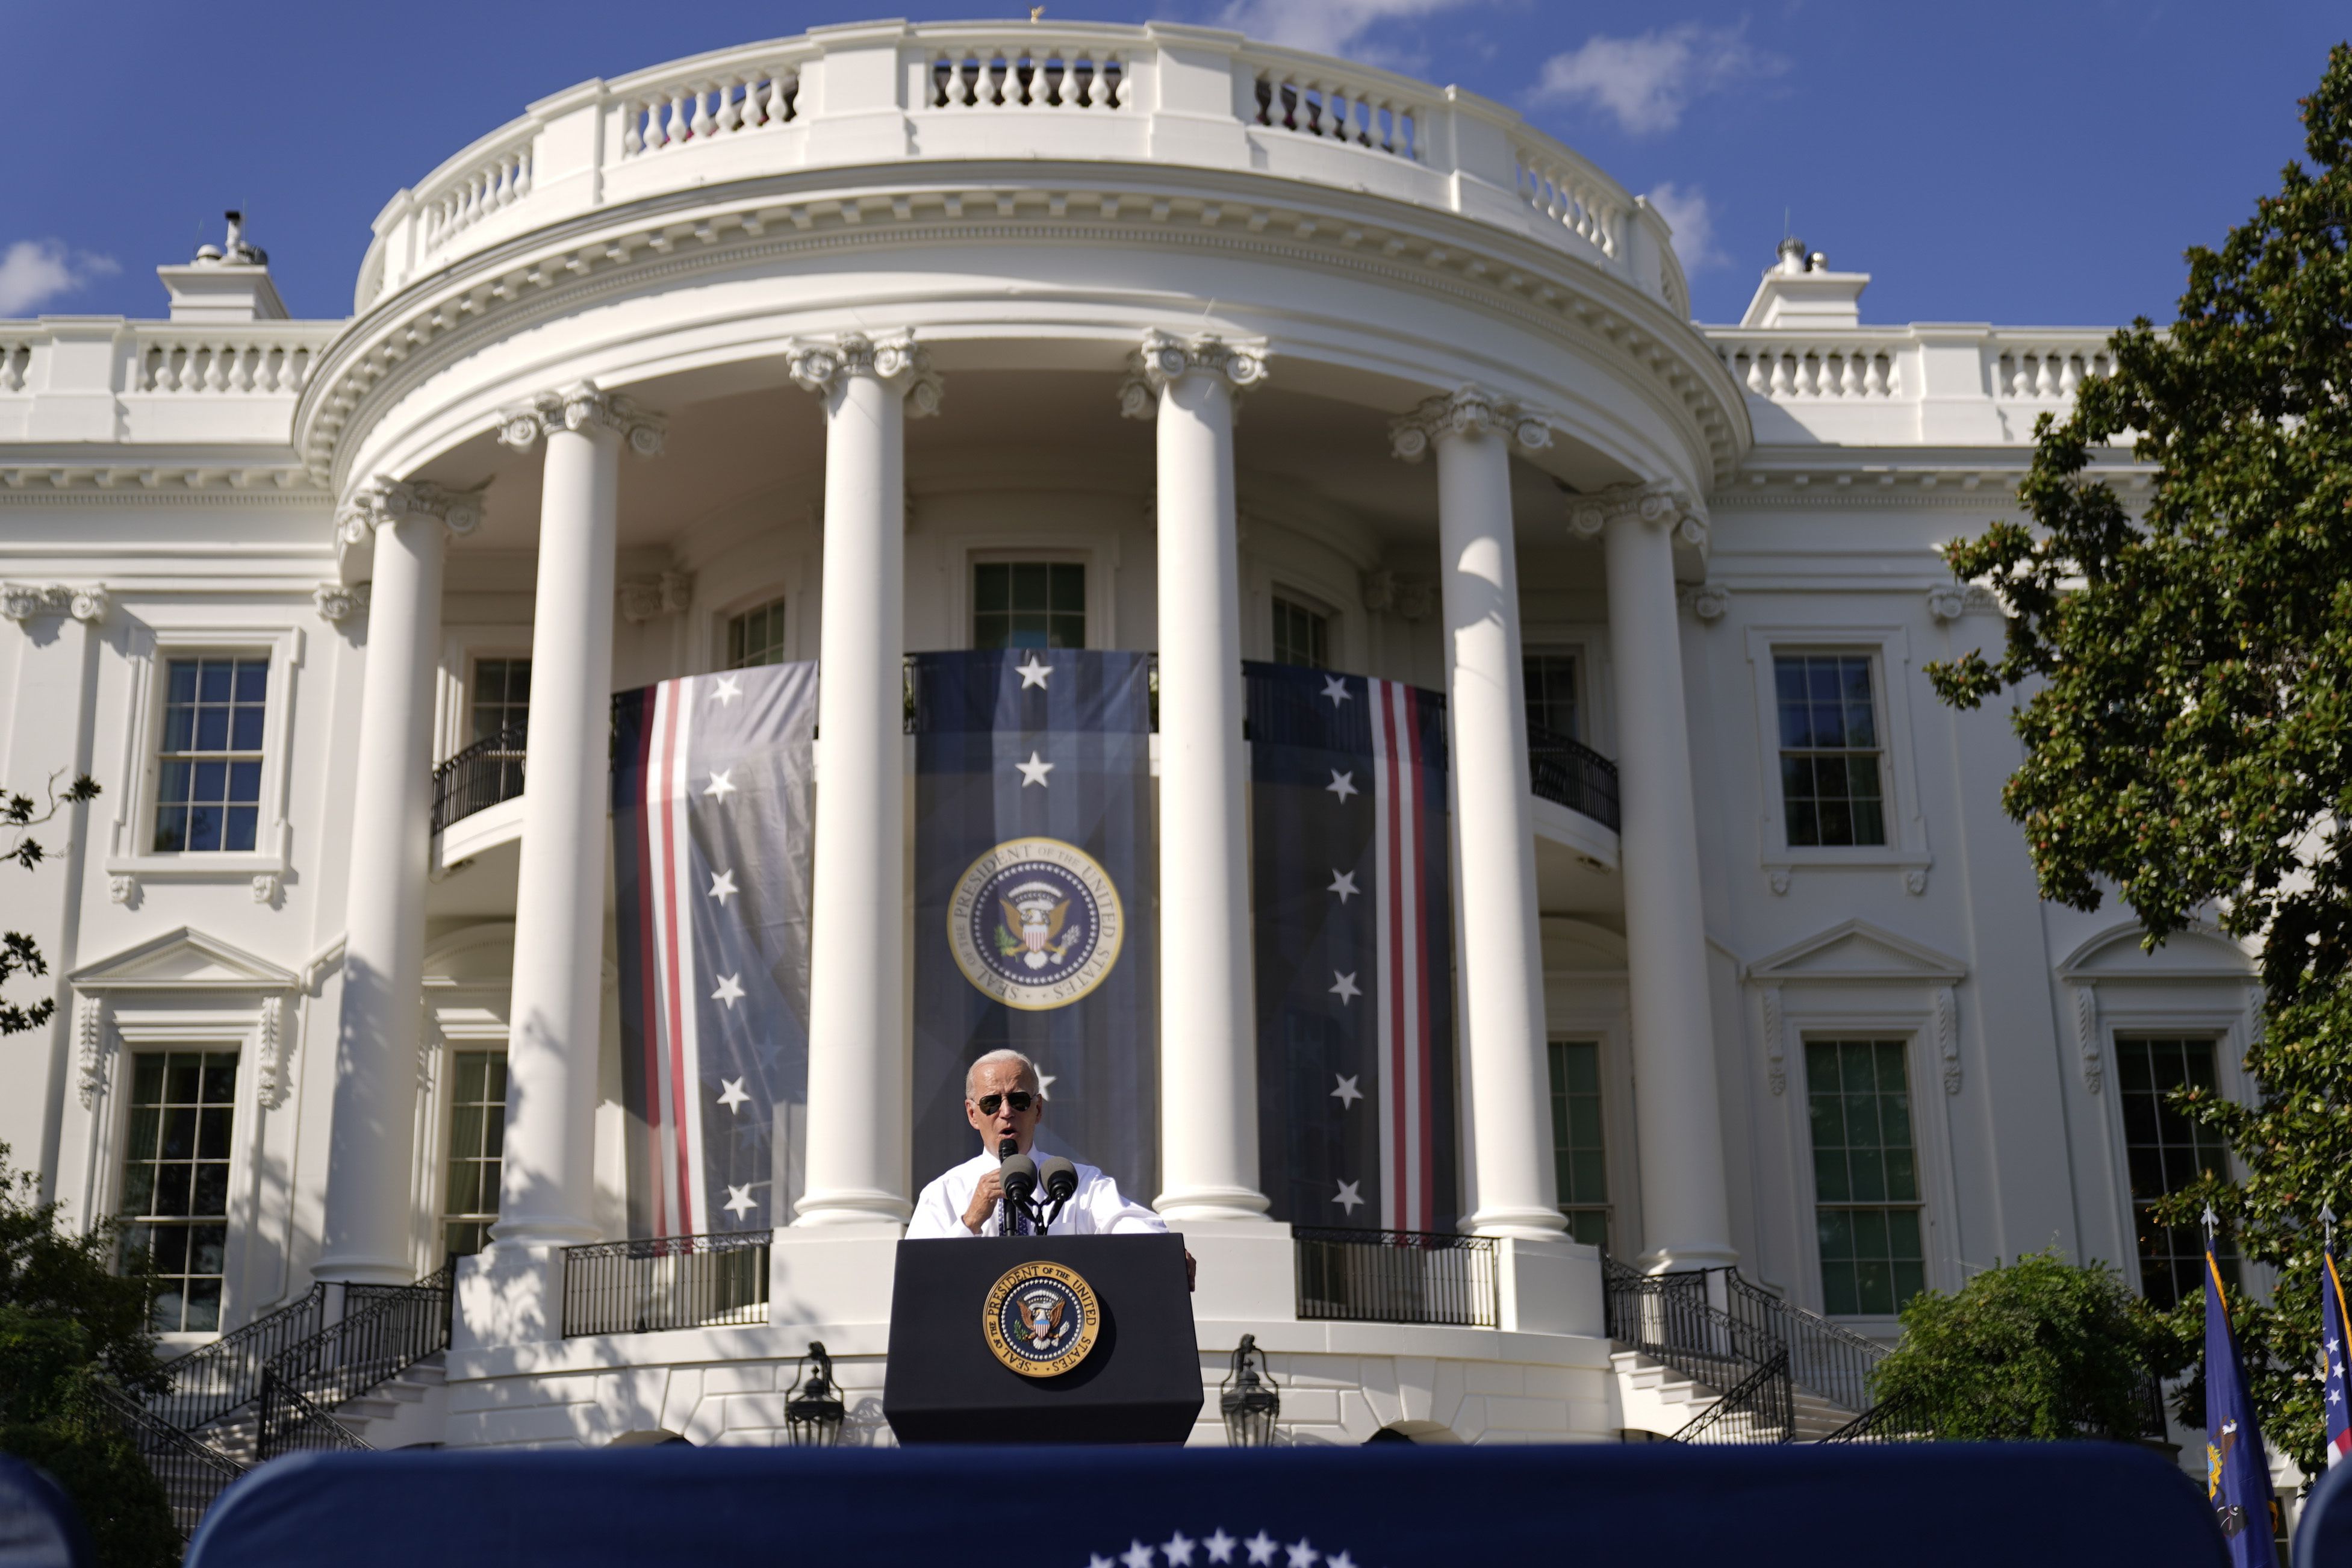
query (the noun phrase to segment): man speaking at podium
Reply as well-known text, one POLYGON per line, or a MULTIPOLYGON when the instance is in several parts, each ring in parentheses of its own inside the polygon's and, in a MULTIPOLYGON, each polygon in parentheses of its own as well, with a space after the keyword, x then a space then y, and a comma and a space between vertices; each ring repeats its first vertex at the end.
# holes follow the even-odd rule
MULTIPOLYGON (((922 1189, 905 1236, 909 1240, 999 1236, 1004 1209, 1000 1150, 1009 1138, 1021 1154, 1029 1154, 1045 1107, 1039 1074, 1032 1059, 1013 1049, 996 1049, 979 1058, 967 1069, 966 1117, 982 1142, 982 1153, 947 1171, 922 1189)), ((1122 1195, 1114 1179, 1092 1165, 1076 1162, 1076 1191, 1046 1230, 1055 1236, 1166 1233, 1166 1225, 1154 1211, 1122 1195)), ((1027 1217, 1015 1215, 1016 1235, 1029 1231, 1027 1217)))

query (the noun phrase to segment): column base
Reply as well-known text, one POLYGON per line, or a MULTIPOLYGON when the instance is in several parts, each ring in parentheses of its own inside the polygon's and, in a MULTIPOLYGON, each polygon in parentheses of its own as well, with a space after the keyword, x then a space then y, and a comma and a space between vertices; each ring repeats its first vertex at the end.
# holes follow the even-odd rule
POLYGON ((1161 1193, 1153 1202, 1152 1207, 1171 1226, 1199 1223, 1265 1223, 1269 1202, 1266 1196, 1250 1188, 1237 1187, 1198 1187, 1161 1193))
POLYGON ((1171 1217, 1171 1229, 1180 1235, 1198 1267, 1192 1304, 1195 1320, 1289 1322, 1297 1321, 1297 1264, 1291 1226, 1257 1216, 1242 1221, 1203 1219, 1177 1222, 1171 1217))
POLYGON ((1465 1220, 1463 1228, 1472 1234, 1487 1237, 1514 1238, 1540 1243, 1564 1239, 1567 1218, 1557 1209, 1539 1206, 1536 1207, 1483 1207, 1465 1220))
POLYGON ((451 1339, 453 1351, 478 1350, 562 1340, 564 1257, 561 1247, 496 1240, 480 1254, 457 1259, 451 1339))
POLYGON ((407 1285, 415 1283, 417 1278, 413 1263, 406 1260, 390 1261, 355 1258, 321 1258, 310 1269, 314 1279, 324 1282, 365 1285, 407 1285))
POLYGON ((1605 1332, 1602 1273, 1598 1247, 1559 1237, 1537 1242, 1514 1237, 1497 1241, 1499 1328, 1507 1331, 1599 1337, 1605 1332))
POLYGON ((887 1225, 902 1230, 911 1215, 911 1203, 902 1194, 884 1189, 835 1189, 808 1192, 796 1203, 793 1228, 887 1225))
POLYGON ((1736 1266, 1739 1256, 1737 1250, 1724 1244, 1693 1243, 1689 1244, 1670 1244, 1645 1251, 1637 1258, 1634 1265, 1646 1275, 1732 1268, 1736 1266))
POLYGON ((814 1227, 805 1224, 775 1231, 772 1241, 770 1323, 778 1327, 884 1323, 889 1321, 895 1279, 895 1258, 904 1227, 893 1223, 851 1224, 845 1218, 814 1227))

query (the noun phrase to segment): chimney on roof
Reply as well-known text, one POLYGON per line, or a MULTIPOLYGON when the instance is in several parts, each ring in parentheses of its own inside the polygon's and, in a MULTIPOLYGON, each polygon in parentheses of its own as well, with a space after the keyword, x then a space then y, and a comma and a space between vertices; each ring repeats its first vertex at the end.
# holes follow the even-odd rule
POLYGON ((1766 270, 1739 325, 1744 326, 1803 330, 1859 327, 1859 297, 1871 280, 1868 273, 1832 273, 1824 252, 1808 252, 1802 240, 1790 236, 1779 244, 1776 264, 1766 270))
POLYGON ((189 264, 158 268, 158 275, 170 295, 172 321, 223 322, 286 319, 289 313, 269 276, 267 252, 245 241, 243 211, 231 209, 225 215, 227 224, 225 247, 201 246, 189 264))

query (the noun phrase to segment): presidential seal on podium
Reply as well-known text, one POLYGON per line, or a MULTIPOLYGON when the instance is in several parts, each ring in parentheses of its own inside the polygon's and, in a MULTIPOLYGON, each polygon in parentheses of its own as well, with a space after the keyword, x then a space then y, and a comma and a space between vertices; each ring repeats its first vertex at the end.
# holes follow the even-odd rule
POLYGON ((1037 1260, 1008 1269, 991 1289, 983 1304, 983 1335, 997 1362, 1024 1377, 1045 1378, 1068 1372, 1082 1363, 1095 1348, 1100 1327, 1100 1310, 1095 1293, 1083 1277, 1063 1265, 1037 1260))

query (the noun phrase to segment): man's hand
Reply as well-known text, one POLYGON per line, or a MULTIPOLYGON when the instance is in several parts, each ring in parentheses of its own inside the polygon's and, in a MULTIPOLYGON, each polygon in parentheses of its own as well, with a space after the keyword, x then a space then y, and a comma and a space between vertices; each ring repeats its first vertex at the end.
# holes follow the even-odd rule
POLYGON ((1001 1172, 995 1168, 983 1173, 962 1216, 962 1221, 967 1229, 976 1236, 1003 1195, 1001 1172))

